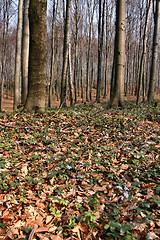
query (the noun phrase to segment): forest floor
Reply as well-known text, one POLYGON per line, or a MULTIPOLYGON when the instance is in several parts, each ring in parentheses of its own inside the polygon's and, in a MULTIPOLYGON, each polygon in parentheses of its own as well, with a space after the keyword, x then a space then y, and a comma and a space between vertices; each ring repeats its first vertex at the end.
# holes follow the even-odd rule
MULTIPOLYGON (((137 107, 134 102, 129 102, 124 109, 107 109, 105 104, 85 104, 63 109, 53 108, 42 114, 38 114, 17 111, 4 113, 0 113, 0 239, 7 240, 13 239, 22 240, 48 240, 75 239, 82 240, 143 239, 160 239, 160 109, 159 105, 155 107, 141 104, 137 107)), ((8 111, 10 104, 2 106, 8 111)))

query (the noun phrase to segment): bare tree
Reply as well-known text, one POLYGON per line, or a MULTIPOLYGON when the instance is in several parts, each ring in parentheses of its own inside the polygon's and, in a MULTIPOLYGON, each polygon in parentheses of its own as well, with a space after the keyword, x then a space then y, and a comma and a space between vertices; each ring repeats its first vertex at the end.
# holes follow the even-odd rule
POLYGON ((90 61, 90 57, 91 41, 92 34, 93 22, 95 9, 96 5, 96 1, 94 0, 94 2, 93 2, 89 0, 87 0, 88 18, 89 16, 89 35, 87 40, 88 42, 88 50, 87 54, 86 73, 86 101, 89 101, 89 77, 90 61))
POLYGON ((45 109, 45 105, 46 83, 46 58, 47 36, 47 26, 46 22, 47 8, 47 0, 32 0, 31 2, 30 0, 29 11, 29 16, 30 36, 29 59, 29 86, 27 99, 25 107, 28 111, 44 111, 45 109))
POLYGON ((114 75, 112 92, 110 101, 110 105, 113 106, 123 106, 124 102, 124 84, 125 64, 125 0, 117 0, 116 3, 116 29, 115 44, 114 71, 115 72, 114 75))
POLYGON ((13 109, 15 110, 20 103, 21 101, 21 86, 20 82, 21 74, 21 52, 22 34, 22 16, 23 0, 19 0, 18 15, 17 33, 16 51, 15 66, 14 84, 14 102, 13 109))
POLYGON ((29 0, 23 0, 23 20, 22 37, 22 104, 25 104, 27 96, 28 90, 28 69, 29 51, 29 20, 28 16, 29 0))
POLYGON ((56 60, 56 54, 54 52, 54 44, 55 40, 54 42, 55 34, 55 25, 56 17, 57 13, 58 5, 59 0, 57 0, 57 7, 56 5, 56 1, 54 0, 53 1, 53 12, 52 29, 51 46, 51 62, 50 77, 49 92, 48 107, 52 107, 52 96, 55 96, 55 84, 54 75, 56 63, 55 58, 56 60), (53 95, 52 93, 53 91, 53 95))
POLYGON ((141 59, 140 64, 139 79, 138 86, 137 99, 137 103, 138 105, 140 101, 140 97, 142 85, 142 78, 144 77, 145 69, 145 62, 146 46, 146 35, 148 27, 148 22, 149 16, 151 5, 151 0, 148 0, 147 3, 147 7, 146 16, 145 25, 143 39, 143 47, 141 59))
POLYGON ((61 94, 60 105, 64 107, 66 107, 66 82, 65 84, 66 78, 67 65, 68 59, 68 52, 69 36, 69 28, 70 18, 70 14, 71 0, 66 0, 66 15, 65 19, 64 34, 64 38, 63 55, 63 65, 62 69, 61 86, 61 94))
POLYGON ((158 55, 158 42, 159 36, 160 18, 160 1, 158 0, 156 0, 156 10, 154 14, 154 30, 153 41, 152 56, 152 60, 150 74, 150 78, 148 94, 148 103, 150 103, 154 101, 154 89, 156 73, 156 63, 158 55))
POLYGON ((99 102, 100 102, 100 98, 101 82, 101 76, 102 78, 101 74, 102 60, 103 44, 104 27, 104 21, 105 5, 105 0, 103 2, 103 10, 101 14, 101 6, 102 2, 103 1, 99 0, 99 15, 98 32, 98 65, 97 82, 97 88, 96 101, 99 102))

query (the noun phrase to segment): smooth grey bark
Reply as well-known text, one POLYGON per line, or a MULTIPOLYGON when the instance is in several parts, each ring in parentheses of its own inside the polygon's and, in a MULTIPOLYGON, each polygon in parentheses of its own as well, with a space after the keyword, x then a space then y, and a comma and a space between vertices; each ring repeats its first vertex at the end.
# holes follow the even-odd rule
POLYGON ((107 84, 108 70, 108 56, 109 52, 108 39, 108 16, 109 14, 108 9, 108 5, 106 2, 106 47, 105 45, 106 49, 105 60, 106 61, 105 64, 105 78, 104 93, 103 98, 106 98, 107 94, 107 84))
POLYGON ((77 85, 78 81, 77 77, 78 73, 78 68, 77 70, 78 66, 78 4, 77 0, 75 0, 75 19, 76 23, 75 38, 75 53, 74 68, 74 86, 75 100, 75 104, 77 101, 77 85))
POLYGON ((15 67, 14 82, 14 100, 13 109, 16 110, 21 101, 21 86, 20 82, 21 74, 21 52, 22 34, 22 16, 23 0, 19 0, 18 13, 18 19, 17 30, 16 47, 15 67))
POLYGON ((23 0, 23 19, 22 36, 22 94, 21 96, 22 100, 22 104, 25 104, 27 96, 28 90, 28 70, 29 52, 29 20, 28 16, 29 0, 23 0))
POLYGON ((72 107, 74 103, 73 94, 74 94, 73 91, 74 93, 73 88, 74 90, 73 83, 73 75, 72 64, 71 49, 71 43, 70 30, 69 32, 69 36, 68 51, 68 80, 69 86, 70 100, 70 104, 72 107))
POLYGON ((51 46, 51 62, 50 77, 49 92, 48 107, 52 107, 52 97, 55 97, 55 84, 54 75, 56 63, 55 58, 56 60, 56 55, 57 51, 55 54, 54 50, 54 46, 55 40, 54 41, 55 35, 55 24, 57 12, 58 6, 58 0, 57 0, 57 9, 56 6, 56 1, 54 0, 53 1, 53 12, 52 29, 51 46))
POLYGON ((142 82, 145 72, 145 62, 146 46, 146 34, 148 29, 148 25, 149 15, 151 7, 151 0, 148 0, 147 7, 146 17, 145 24, 144 32, 143 37, 143 46, 141 59, 140 63, 139 78, 138 84, 137 99, 136 103, 139 104, 140 102, 140 98, 142 86, 142 82))
POLYGON ((91 2, 88 1, 90 0, 87 0, 88 11, 89 17, 89 34, 87 42, 88 41, 87 61, 86 65, 86 100, 88 103, 89 99, 89 77, 90 61, 90 57, 91 43, 91 39, 93 26, 93 22, 95 7, 96 7, 95 0, 94 1, 93 5, 92 12, 90 12, 91 10, 91 2))
POLYGON ((110 102, 110 106, 123 106, 124 102, 124 85, 125 65, 125 0, 117 0, 116 3, 116 27, 115 46, 115 54, 113 67, 113 71, 115 75, 114 83, 113 85, 111 97, 110 102))
POLYGON ((99 15, 98 32, 98 65, 97 82, 97 87, 96 100, 99 104, 100 100, 100 96, 101 84, 101 80, 102 76, 101 76, 102 60, 103 44, 104 27, 104 21, 105 5, 105 0, 103 2, 103 12, 102 14, 101 12, 101 6, 102 2, 103 1, 99 0, 99 15), (102 15, 101 17, 101 13, 102 15))
POLYGON ((29 84, 27 100, 25 105, 25 109, 29 111, 43 111, 45 110, 45 106, 46 84, 46 58, 47 36, 47 26, 46 22, 47 8, 47 0, 32 0, 30 1, 29 10, 29 18, 30 34, 29 57, 29 70, 28 74, 29 76, 29 80, 28 84, 29 84))
POLYGON ((158 43, 159 37, 160 19, 160 0, 156 0, 156 10, 154 16, 154 30, 153 41, 152 56, 152 60, 150 74, 149 88, 148 93, 148 99, 147 97, 148 103, 150 103, 154 101, 154 89, 156 74, 156 65, 158 54, 158 43))
POLYGON ((0 113, 2 110, 2 106, 3 90, 4 78, 5 74, 5 70, 6 56, 6 36, 7 38, 6 29, 6 22, 7 8, 7 4, 6 0, 3 0, 3 22, 2 26, 3 24, 2 40, 2 49, 1 66, 1 71, 0 88, 0 113))
POLYGON ((71 0, 66 0, 66 14, 64 30, 64 36, 63 53, 63 64, 62 69, 61 86, 61 91, 60 102, 60 106, 65 107, 66 107, 66 74, 67 68, 68 56, 68 52, 69 36, 69 32, 70 16, 71 0))
POLYGON ((70 104, 72 107, 74 102, 73 97, 73 72, 72 68, 71 55, 71 47, 70 38, 69 36, 69 40, 68 55, 68 69, 69 67, 68 76, 69 89, 70 95, 70 104))

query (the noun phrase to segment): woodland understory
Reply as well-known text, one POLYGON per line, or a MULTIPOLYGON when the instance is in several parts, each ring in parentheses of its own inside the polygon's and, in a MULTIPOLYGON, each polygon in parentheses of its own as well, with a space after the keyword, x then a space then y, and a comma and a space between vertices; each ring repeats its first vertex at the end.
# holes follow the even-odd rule
POLYGON ((40 239, 44 240, 77 239, 109 240, 114 239, 160 239, 160 171, 159 167, 160 159, 160 114, 159 101, 157 106, 143 104, 137 105, 133 102, 127 102, 124 108, 117 108, 107 109, 106 104, 83 104, 63 109, 51 108, 42 113, 32 113, 16 111, 12 112, 0 113, 0 130, 1 134, 0 143, 0 239, 8 240, 12 239, 23 240, 40 239))

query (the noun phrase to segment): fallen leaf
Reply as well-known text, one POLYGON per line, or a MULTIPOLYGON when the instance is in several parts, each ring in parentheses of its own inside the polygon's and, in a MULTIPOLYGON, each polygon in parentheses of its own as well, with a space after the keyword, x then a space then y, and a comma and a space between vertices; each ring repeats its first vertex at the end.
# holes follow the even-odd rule
POLYGON ((46 217, 46 225, 47 223, 48 225, 49 221, 50 223, 53 218, 53 216, 49 215, 46 217))
POLYGON ((151 232, 150 231, 147 235, 147 239, 150 240, 155 239, 159 239, 159 238, 155 233, 151 232))

